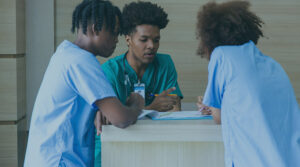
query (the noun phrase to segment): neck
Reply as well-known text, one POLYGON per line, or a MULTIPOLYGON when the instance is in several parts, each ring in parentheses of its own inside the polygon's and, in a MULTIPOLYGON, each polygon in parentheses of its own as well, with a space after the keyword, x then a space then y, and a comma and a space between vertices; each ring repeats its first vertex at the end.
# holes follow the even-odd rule
POLYGON ((140 81, 143 76, 144 72, 145 72, 148 65, 149 64, 145 64, 140 61, 133 56, 132 53, 133 52, 129 52, 126 54, 126 58, 129 64, 133 69, 136 73, 138 77, 138 78, 140 81))
POLYGON ((95 55, 96 55, 96 54, 91 47, 91 43, 89 38, 81 32, 78 32, 77 37, 75 41, 73 43, 82 49, 83 49, 95 55))

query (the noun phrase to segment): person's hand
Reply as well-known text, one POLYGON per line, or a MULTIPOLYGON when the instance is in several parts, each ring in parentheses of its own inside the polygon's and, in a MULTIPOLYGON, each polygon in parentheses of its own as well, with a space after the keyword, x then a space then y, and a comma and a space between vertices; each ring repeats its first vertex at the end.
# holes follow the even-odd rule
POLYGON ((177 88, 173 87, 169 89, 162 92, 162 93, 155 97, 155 98, 152 103, 148 106, 145 108, 148 109, 155 110, 163 112, 164 111, 168 111, 173 109, 174 105, 176 105, 179 101, 179 97, 176 95, 169 96, 171 95, 168 95, 176 89, 177 88))
POLYGON ((101 112, 102 111, 97 111, 94 122, 97 132, 97 135, 101 135, 99 134, 102 133, 102 125, 109 125, 110 123, 103 115, 101 112))
POLYGON ((202 112, 202 115, 211 115, 212 113, 209 107, 204 105, 203 102, 203 97, 202 96, 198 96, 198 102, 196 103, 199 111, 202 112))
POLYGON ((145 104, 145 101, 143 97, 137 93, 131 93, 129 97, 126 100, 126 106, 140 108, 138 109, 143 109, 145 104))
MULTIPOLYGON (((136 117, 137 118, 140 114, 145 105, 145 101, 143 97, 140 94, 136 93, 131 93, 129 97, 126 100, 126 104, 129 108, 130 106, 130 110, 136 117)), ((134 124, 137 120, 136 120, 132 123, 134 124)))

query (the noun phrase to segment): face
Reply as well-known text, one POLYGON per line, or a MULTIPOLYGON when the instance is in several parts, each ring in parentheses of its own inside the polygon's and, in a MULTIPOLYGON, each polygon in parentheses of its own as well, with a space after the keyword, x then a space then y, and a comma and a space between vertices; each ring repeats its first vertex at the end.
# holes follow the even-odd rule
POLYGON ((102 31, 97 32, 93 31, 92 42, 94 52, 95 50, 96 55, 98 55, 102 57, 107 57, 111 56, 115 49, 118 41, 119 31, 119 20, 117 16, 116 21, 116 25, 114 29, 114 32, 110 32, 106 27, 104 24, 101 30, 102 31))
POLYGON ((146 64, 151 63, 154 59, 156 55, 157 51, 159 47, 160 35, 160 29, 156 26, 149 25, 143 24, 145 25, 140 25, 136 27, 136 31, 134 32, 130 35, 126 35, 126 41, 129 48, 128 51, 128 55, 133 57, 135 61, 138 61, 139 63, 146 64))

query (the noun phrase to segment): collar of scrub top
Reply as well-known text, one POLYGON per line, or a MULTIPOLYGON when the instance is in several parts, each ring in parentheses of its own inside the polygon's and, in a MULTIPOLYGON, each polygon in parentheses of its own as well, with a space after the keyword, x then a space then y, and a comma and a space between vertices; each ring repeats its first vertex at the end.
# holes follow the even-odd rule
MULTIPOLYGON (((126 92, 128 92, 127 88, 128 84, 131 88, 132 85, 130 81, 130 78, 128 72, 126 71, 126 67, 125 63, 126 59, 126 54, 127 56, 128 51, 124 54, 123 58, 122 63, 123 61, 123 70, 124 68, 123 72, 124 80, 125 89, 125 93, 126 97, 128 97, 128 93, 126 92)), ((154 67, 155 65, 154 70, 155 68, 154 73, 154 82, 151 82, 152 91, 154 89, 154 85, 156 82, 157 68, 156 63, 154 63, 154 67)), ((146 94, 146 98, 152 98, 152 96, 150 96, 154 93, 151 92, 146 94)), ((140 83, 140 81, 138 78, 138 83, 140 83)), ((145 89, 146 89, 146 85, 145 84, 145 89)), ((130 66, 129 62, 128 65, 130 66)), ((144 91, 147 92, 146 90, 144 91)))

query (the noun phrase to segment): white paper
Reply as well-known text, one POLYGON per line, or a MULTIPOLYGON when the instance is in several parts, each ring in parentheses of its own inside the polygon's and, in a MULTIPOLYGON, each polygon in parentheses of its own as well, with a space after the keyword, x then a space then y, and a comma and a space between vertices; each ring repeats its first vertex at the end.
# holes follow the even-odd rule
POLYGON ((202 113, 198 111, 186 111, 170 112, 172 111, 166 112, 160 112, 153 110, 143 110, 138 119, 144 119, 148 117, 154 120, 185 120, 202 119, 212 119, 212 116, 208 115, 202 115, 202 113))

